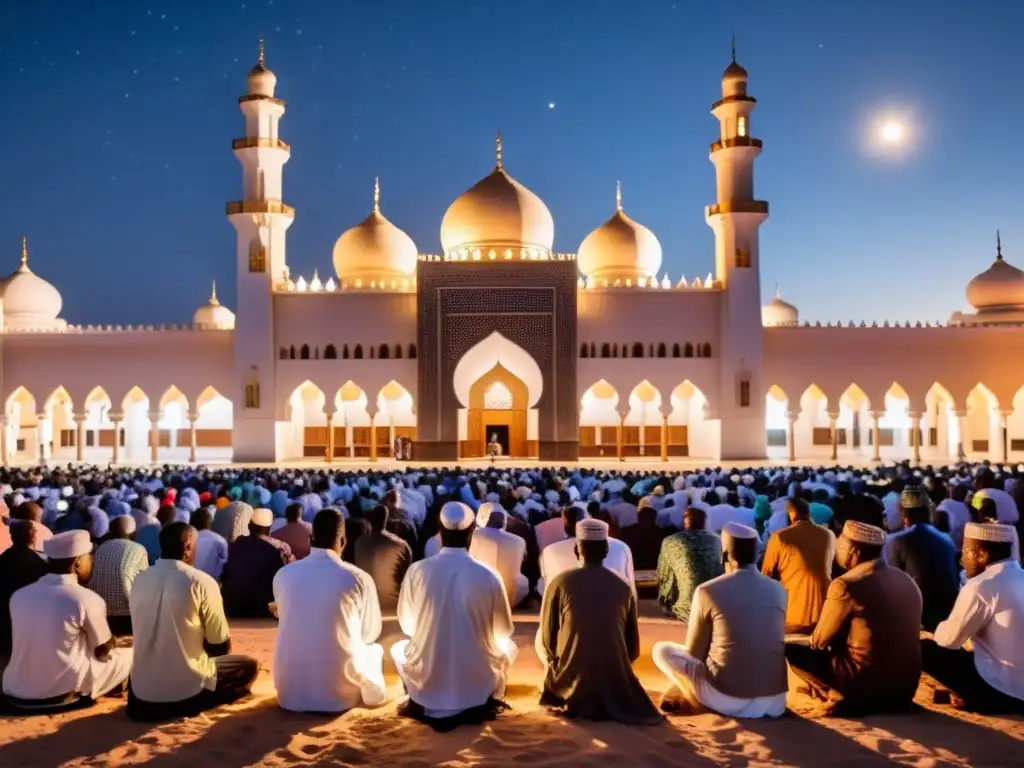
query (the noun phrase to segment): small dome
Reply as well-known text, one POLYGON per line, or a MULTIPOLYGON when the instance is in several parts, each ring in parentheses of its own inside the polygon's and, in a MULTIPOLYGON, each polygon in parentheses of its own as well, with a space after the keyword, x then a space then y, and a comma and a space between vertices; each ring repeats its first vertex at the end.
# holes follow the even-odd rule
POLYGON ((637 280, 655 277, 662 263, 662 249, 655 235, 647 228, 624 213, 621 202, 621 188, 617 188, 617 210, 607 221, 587 236, 578 248, 577 263, 580 272, 590 280, 597 279, 620 280, 637 280))
POLYGON ((235 315, 230 309, 220 304, 216 294, 216 287, 214 282, 211 295, 207 303, 198 308, 193 315, 193 326, 200 329, 209 330, 232 330, 235 326, 235 315))
POLYGON ((1005 261, 1002 256, 1000 239, 997 232, 997 258, 988 269, 974 277, 967 285, 966 296, 969 303, 979 312, 1024 306, 1024 272, 1005 261))
POLYGON ((723 79, 748 79, 748 74, 747 70, 737 63, 735 59, 733 59, 723 73, 723 79))
POLYGON ((58 317, 62 307, 62 297, 58 290, 48 282, 34 274, 28 266, 28 253, 26 239, 22 238, 21 264, 15 272, 0 281, 0 288, 2 292, 4 324, 6 328, 14 330, 49 330, 65 327, 65 322, 58 317))
POLYGON ((248 91, 250 95, 273 97, 277 79, 275 74, 265 66, 264 42, 261 37, 259 44, 259 51, 257 64, 248 73, 248 91))
POLYGON ((355 281, 359 280, 366 284, 375 281, 386 281, 409 278, 416 270, 418 255, 417 246, 407 234, 388 220, 380 211, 380 190, 378 182, 375 186, 373 210, 367 218, 341 235, 336 242, 333 252, 333 264, 338 277, 349 287, 354 287, 355 281))
POLYGON ((441 225, 441 242, 445 252, 462 247, 499 248, 539 248, 550 253, 553 244, 554 226, 551 214, 541 199, 506 173, 502 163, 501 137, 499 133, 497 145, 497 163, 494 170, 455 200, 447 210, 441 225))
POLYGON ((762 324, 764 327, 787 326, 797 325, 799 322, 799 311, 795 306, 781 299, 778 289, 776 289, 776 294, 774 299, 770 302, 762 307, 762 324))

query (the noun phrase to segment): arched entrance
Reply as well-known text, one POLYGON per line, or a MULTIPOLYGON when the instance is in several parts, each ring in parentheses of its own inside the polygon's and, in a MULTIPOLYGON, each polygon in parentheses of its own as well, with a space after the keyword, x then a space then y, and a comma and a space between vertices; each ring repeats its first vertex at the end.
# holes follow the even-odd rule
POLYGON ((531 453, 528 444, 528 417, 529 391, 525 383, 502 365, 498 363, 470 386, 466 425, 466 435, 460 446, 460 456, 465 458, 485 456, 488 443, 493 441, 501 445, 501 455, 516 458, 536 455, 536 449, 531 453))

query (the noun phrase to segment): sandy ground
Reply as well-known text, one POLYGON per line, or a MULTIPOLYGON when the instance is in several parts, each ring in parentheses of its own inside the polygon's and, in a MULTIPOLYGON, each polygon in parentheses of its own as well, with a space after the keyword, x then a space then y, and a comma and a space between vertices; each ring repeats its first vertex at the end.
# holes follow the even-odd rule
MULTIPOLYGON (((122 701, 106 700, 91 709, 54 717, 0 718, 0 767, 141 765, 164 766, 406 766, 728 766, 868 766, 897 764, 911 766, 1018 766, 1024 764, 1024 718, 975 718, 931 703, 931 689, 923 683, 917 697, 923 708, 916 714, 872 717, 861 721, 813 718, 819 710, 811 700, 791 692, 789 714, 775 721, 739 721, 710 714, 672 718, 660 727, 630 727, 606 723, 570 722, 551 715, 537 705, 540 666, 531 648, 536 618, 517 617, 516 640, 521 649, 512 676, 508 699, 513 709, 494 722, 443 735, 394 714, 402 690, 392 669, 388 671, 390 702, 375 710, 355 710, 339 717, 290 714, 277 708, 269 671, 262 671, 251 698, 203 715, 154 727, 127 720, 122 701)), ((642 623, 643 654, 636 667, 639 675, 655 702, 667 684, 650 661, 650 648, 657 639, 682 639, 682 625, 647 617, 642 623)), ((234 625, 235 650, 257 656, 267 670, 271 667, 275 632, 271 622, 248 622, 234 625)), ((397 626, 389 621, 382 640, 388 644, 397 637, 397 626)))

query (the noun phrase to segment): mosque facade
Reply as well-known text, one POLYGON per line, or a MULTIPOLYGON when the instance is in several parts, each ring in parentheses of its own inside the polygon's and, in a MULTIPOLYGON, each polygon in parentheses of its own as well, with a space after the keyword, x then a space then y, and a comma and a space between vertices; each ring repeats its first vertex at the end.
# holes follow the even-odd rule
POLYGON ((32 269, 24 240, 20 267, 1 282, 0 387, 5 407, 0 433, 0 459, 5 463, 75 461, 127 463, 182 462, 372 461, 392 456, 397 437, 412 440, 412 460, 449 462, 484 458, 489 442, 507 456, 551 462, 624 460, 679 461, 943 459, 960 455, 998 461, 1024 459, 1024 369, 1015 352, 1024 348, 1024 273, 998 256, 966 289, 974 313, 954 313, 946 325, 801 324, 798 310, 779 296, 762 305, 759 232, 770 206, 755 196, 754 171, 763 142, 754 136, 747 72, 733 59, 722 76, 721 96, 710 109, 720 128, 709 150, 718 193, 704 215, 715 236, 714 269, 704 278, 675 281, 661 273, 662 249, 655 235, 625 211, 620 191, 610 216, 571 253, 553 252, 554 221, 545 203, 506 171, 499 135, 494 169, 452 203, 441 223, 441 253, 426 254, 382 212, 379 185, 368 216, 340 236, 333 249, 333 276, 296 276, 288 269, 287 235, 296 211, 284 201, 283 172, 291 151, 278 130, 286 108, 261 49, 240 102, 245 134, 232 142, 243 173, 240 199, 227 203, 226 215, 237 233, 235 313, 213 294, 188 326, 73 326, 60 317, 61 295, 32 269))

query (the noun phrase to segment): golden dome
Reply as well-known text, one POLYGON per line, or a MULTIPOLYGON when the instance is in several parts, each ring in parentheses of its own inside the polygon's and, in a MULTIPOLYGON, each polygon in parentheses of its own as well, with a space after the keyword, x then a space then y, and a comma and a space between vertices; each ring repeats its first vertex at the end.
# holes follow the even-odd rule
POLYGON ((1024 272, 1005 261, 1002 256, 1000 236, 997 231, 997 258, 989 268, 972 279, 967 285, 966 296, 969 303, 978 311, 996 310, 1011 307, 1024 306, 1024 272))
POLYGON ((259 43, 259 50, 257 63, 251 69, 248 74, 248 91, 250 95, 273 97, 277 80, 276 76, 265 64, 264 41, 261 36, 259 43))
POLYGON ((58 318, 62 307, 62 297, 58 290, 48 282, 34 274, 28 265, 27 239, 22 238, 21 264, 18 269, 0 282, 0 291, 2 291, 4 324, 6 328, 14 330, 45 330, 64 326, 65 322, 58 318))
POLYGON ((214 281, 212 288, 211 295, 207 302, 196 310, 193 316, 193 326, 200 329, 209 330, 230 330, 235 328, 235 314, 228 308, 220 304, 216 292, 216 286, 214 281))
POLYGON ((762 323, 764 327, 787 326, 797 325, 799 321, 799 311, 795 306, 781 299, 778 287, 776 287, 776 294, 774 299, 762 307, 762 323))
POLYGON ((578 248, 577 263, 580 272, 589 279, 632 280, 655 277, 662 261, 662 249, 655 235, 647 228, 630 217, 623 211, 621 199, 621 187, 616 188, 616 212, 603 224, 587 236, 578 248))
POLYGON ((458 248, 501 249, 527 247, 550 252, 553 244, 554 226, 551 214, 541 199, 506 173, 503 167, 500 133, 497 140, 497 162, 494 170, 455 200, 447 210, 441 225, 441 243, 446 253, 458 248))
POLYGON ((333 264, 339 278, 349 287, 354 287, 356 279, 367 285, 372 282, 408 278, 415 272, 418 259, 417 246, 407 234, 389 221, 380 211, 380 191, 379 182, 375 182, 373 210, 367 218, 342 234, 336 242, 333 252, 333 264))

